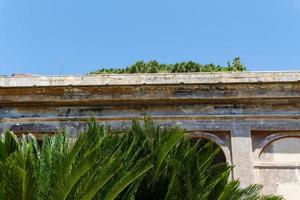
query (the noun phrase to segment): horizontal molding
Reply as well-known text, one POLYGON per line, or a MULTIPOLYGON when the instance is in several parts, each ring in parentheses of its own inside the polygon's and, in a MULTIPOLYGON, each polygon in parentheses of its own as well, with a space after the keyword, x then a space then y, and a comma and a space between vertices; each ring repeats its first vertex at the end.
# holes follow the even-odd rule
POLYGON ((203 85, 199 84, 194 84, 188 85, 184 84, 176 85, 161 85, 151 86, 147 85, 129 86, 70 86, 60 87, 56 86, 50 87, 30 87, 0 88, 0 106, 49 106, 53 105, 60 106, 100 105, 130 105, 137 104, 142 105, 165 104, 204 104, 233 103, 252 103, 288 104, 300 104, 300 83, 273 83, 271 84, 208 84, 203 85))
MULTIPOLYGON (((214 122, 219 121, 234 121, 232 120, 239 121, 239 120, 246 121, 259 121, 263 120, 268 121, 277 121, 298 120, 300 119, 300 115, 199 115, 195 116, 187 115, 162 115, 158 116, 150 116, 153 120, 162 121, 178 121, 183 120, 181 121, 189 120, 210 121, 214 122)), ((35 122, 33 123, 42 122, 53 122, 76 121, 85 121, 91 118, 93 116, 82 117, 78 117, 72 116, 74 117, 36 117, 4 118, 0 118, 0 122, 8 123, 9 122, 14 123, 21 122, 28 123, 35 122)), ((142 116, 131 117, 125 116, 120 116, 118 117, 95 117, 95 120, 100 122, 103 121, 130 121, 133 119, 137 119, 141 120, 145 118, 142 116)))
POLYGON ((210 84, 215 83, 249 83, 272 82, 296 82, 300 80, 300 72, 295 71, 293 72, 229 72, 189 73, 172 73, 126 74, 103 74, 99 75, 71 76, 44 76, 24 75, 9 77, 11 76, 0 76, 0 86, 5 87, 20 87, 43 86, 57 86, 80 85, 135 85, 148 84, 152 85, 159 84, 179 84, 183 83, 187 84, 200 83, 206 83, 210 84))
POLYGON ((255 162, 254 165, 255 168, 300 168, 300 162, 279 162, 273 161, 275 162, 255 162))
POLYGON ((248 97, 250 98, 218 98, 210 99, 212 98, 194 99, 156 99, 134 100, 79 100, 59 100, 55 101, 44 99, 40 99, 38 100, 33 97, 26 100, 18 100, 14 99, 10 100, 0 100, 0 106, 5 107, 63 107, 94 106, 129 106, 149 106, 153 105, 157 106, 170 105, 178 106, 176 105, 194 105, 205 104, 209 105, 228 104, 247 104, 268 105, 289 105, 300 104, 300 97, 265 98, 260 97, 258 98, 248 97))

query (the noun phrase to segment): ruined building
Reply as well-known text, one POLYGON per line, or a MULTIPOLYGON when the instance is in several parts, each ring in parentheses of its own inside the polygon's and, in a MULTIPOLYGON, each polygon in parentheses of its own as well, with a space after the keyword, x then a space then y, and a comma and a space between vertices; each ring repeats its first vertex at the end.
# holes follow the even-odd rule
POLYGON ((233 73, 196 73, 174 74, 140 74, 77 76, 24 76, 0 77, 0 131, 7 129, 12 130, 17 134, 32 133, 39 137, 46 133, 51 134, 62 127, 67 127, 73 138, 77 133, 84 128, 85 120, 91 117, 95 117, 97 121, 109 123, 113 127, 127 127, 133 118, 143 119, 145 115, 151 116, 155 122, 164 126, 172 126, 178 124, 189 131, 191 136, 197 138, 205 138, 213 141, 221 147, 227 161, 235 166, 232 176, 239 179, 244 186, 254 182, 264 184, 264 193, 283 194, 288 199, 300 199, 300 72, 235 72, 233 73))

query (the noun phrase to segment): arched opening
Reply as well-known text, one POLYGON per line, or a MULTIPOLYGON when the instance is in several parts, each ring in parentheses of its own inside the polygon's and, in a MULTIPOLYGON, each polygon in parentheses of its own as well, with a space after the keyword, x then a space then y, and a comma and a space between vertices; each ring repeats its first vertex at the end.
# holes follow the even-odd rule
POLYGON ((213 148, 217 149, 218 150, 218 154, 215 156, 214 160, 214 164, 222 163, 226 163, 227 162, 226 157, 222 149, 219 145, 212 141, 208 139, 202 138, 192 138, 192 140, 190 140, 194 143, 197 143, 197 141, 200 145, 200 147, 204 145, 205 145, 210 142, 213 146, 213 148))
POLYGON ((219 137, 218 135, 208 132, 204 132, 200 131, 202 132, 190 132, 190 135, 192 139, 197 140, 201 139, 204 141, 209 141, 216 145, 216 148, 219 148, 220 156, 219 154, 216 158, 216 162, 226 162, 230 165, 232 165, 231 152, 230 154, 229 146, 226 142, 226 138, 219 137))
POLYGON ((200 140, 203 145, 204 145, 208 142, 211 142, 214 146, 215 148, 219 150, 219 152, 217 156, 215 158, 215 163, 226 163, 232 164, 231 162, 231 158, 229 149, 225 142, 219 137, 217 135, 207 132, 191 132, 190 135, 192 139, 192 141, 197 142, 200 140))
POLYGON ((300 137, 299 133, 278 133, 266 137, 258 147, 257 152, 258 165, 256 167, 259 172, 259 182, 264 185, 264 192, 269 193, 282 195, 286 197, 286 199, 300 199, 300 194, 297 189, 300 188, 300 137))
POLYGON ((259 159, 262 160, 272 162, 297 163, 298 163, 300 164, 300 137, 282 137, 274 140, 266 145, 262 150, 260 154, 259 159))

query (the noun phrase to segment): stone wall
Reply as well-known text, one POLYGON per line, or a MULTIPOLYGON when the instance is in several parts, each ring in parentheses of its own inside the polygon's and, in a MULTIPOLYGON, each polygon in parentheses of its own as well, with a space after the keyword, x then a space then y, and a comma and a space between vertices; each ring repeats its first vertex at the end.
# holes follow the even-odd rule
POLYGON ((116 128, 127 127, 134 118, 142 119, 146 115, 150 116, 158 123, 164 126, 172 126, 177 124, 189 131, 191 136, 210 139, 220 145, 228 162, 234 165, 233 178, 239 178, 243 186, 253 183, 261 183, 265 185, 264 192, 284 194, 288 199, 300 199, 300 72, 238 72, 236 73, 203 73, 169 74, 96 75, 90 76, 28 76, 0 77, 0 130, 10 129, 19 134, 33 132, 40 138, 46 133, 54 133, 58 129, 67 127, 73 138, 81 130, 85 128, 85 121, 91 117, 100 122, 107 123, 116 128))

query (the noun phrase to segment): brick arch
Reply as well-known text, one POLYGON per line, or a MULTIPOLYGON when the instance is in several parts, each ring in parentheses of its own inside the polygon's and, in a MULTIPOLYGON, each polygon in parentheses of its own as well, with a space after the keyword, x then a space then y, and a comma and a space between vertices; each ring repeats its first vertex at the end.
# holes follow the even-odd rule
POLYGON ((286 138, 296 138, 300 139, 300 132, 295 132, 291 133, 287 132, 278 132, 273 134, 272 134, 268 136, 260 142, 258 146, 255 150, 254 154, 256 159, 259 159, 264 150, 272 143, 279 140, 286 138))
POLYGON ((228 146, 225 142, 224 140, 223 140, 219 137, 218 136, 208 132, 192 132, 190 133, 189 133, 191 137, 196 138, 201 138, 209 140, 213 142, 219 146, 222 150, 225 156, 227 162, 231 165, 232 165, 231 153, 228 146))

